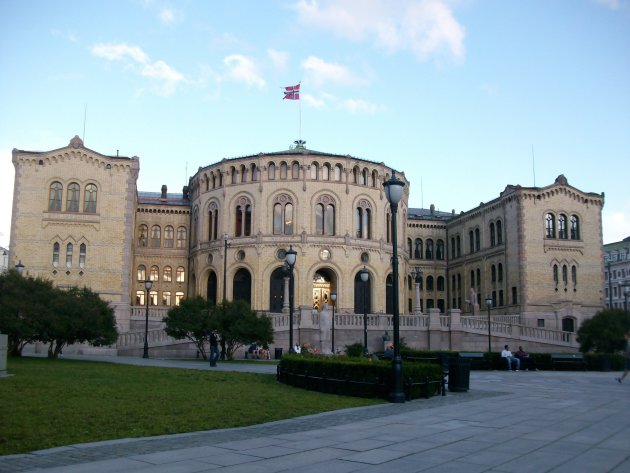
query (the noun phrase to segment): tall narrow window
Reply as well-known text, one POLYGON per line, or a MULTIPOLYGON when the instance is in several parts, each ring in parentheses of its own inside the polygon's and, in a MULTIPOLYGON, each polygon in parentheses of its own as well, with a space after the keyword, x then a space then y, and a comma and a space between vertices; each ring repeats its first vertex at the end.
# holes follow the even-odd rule
POLYGON ((167 226, 166 228, 165 226, 164 237, 164 247, 167 248, 173 248, 174 246, 174 228, 171 226, 167 226))
POLYGON ((273 208, 273 234, 278 235, 282 233, 283 227, 283 207, 280 203, 276 203, 273 208))
POLYGON ((407 246, 408 256, 411 260, 413 257, 413 243, 411 239, 409 237, 407 240, 407 246))
POLYGON ((285 194, 283 194, 276 197, 273 209, 273 233, 278 235, 282 234, 289 235, 293 234, 293 205, 289 196, 285 194))
POLYGON ((365 186, 367 185, 368 181, 368 177, 369 173, 367 168, 364 168, 361 173, 360 177, 360 181, 359 184, 365 186))
POLYGON ((319 235, 328 235, 330 236, 335 235, 335 208, 334 201, 330 196, 324 195, 326 196, 321 196, 315 206, 315 232, 319 235))
POLYGON ((276 178, 276 167, 274 163, 272 161, 268 166, 268 179, 271 180, 275 180, 276 178))
POLYGON ((434 280, 433 276, 427 276, 426 279, 426 290, 429 291, 433 291, 434 289, 434 280))
POLYGON ((181 266, 177 268, 176 273, 176 282, 185 282, 185 271, 184 267, 181 267, 181 266))
POLYGON ((154 265, 152 267, 151 265, 149 279, 152 281, 159 281, 159 270, 158 266, 154 265))
POLYGON ((567 265, 563 265, 562 270, 562 279, 565 286, 566 287, 568 283, 568 269, 567 265))
POLYGON ((310 172, 311 170, 311 179, 314 180, 318 180, 319 178, 319 166, 317 162, 313 162, 311 165, 310 172))
POLYGON ((456 256, 455 238, 453 236, 451 239, 451 258, 455 258, 456 256))
POLYGON ((280 163, 280 179, 287 179, 288 166, 286 162, 284 162, 284 161, 280 163))
POLYGON ((362 238, 363 209, 359 207, 355 209, 355 237, 358 238, 362 238))
POLYGON ((299 163, 296 161, 295 160, 292 164, 292 179, 299 179, 299 163))
POLYGON ((492 283, 496 283, 496 275, 497 277, 496 271, 496 267, 497 266, 493 265, 491 267, 491 281, 492 283))
POLYGON ((503 281, 503 268, 502 263, 499 263, 498 266, 498 281, 501 282, 503 281))
POLYGON ((251 169, 251 176, 252 182, 258 182, 260 178, 260 173, 259 169, 255 163, 254 163, 250 165, 251 169))
POLYGON ((52 263, 54 267, 58 267, 59 263, 60 248, 60 244, 56 241, 53 246, 52 263))
POLYGON ((243 226, 244 210, 243 206, 239 205, 236 207, 235 218, 235 236, 242 236, 243 232, 243 226))
POLYGON ((61 211, 61 204, 63 187, 60 182, 53 182, 50 187, 49 194, 49 211, 61 211))
POLYGON ((499 245, 503 243, 502 226, 502 221, 497 219, 496 224, 497 244, 499 244, 499 245))
POLYGON ((141 282, 146 280, 146 267, 143 265, 139 265, 137 268, 137 281, 141 282))
POLYGON ((154 248, 159 248, 161 245, 161 227, 157 225, 154 225, 151 229, 151 247, 154 248))
POLYGON ((171 266, 165 266, 163 272, 163 281, 166 282, 172 282, 172 270, 171 266))
POLYGON ((327 204, 325 212, 325 234, 331 236, 335 235, 335 206, 332 204, 327 204))
POLYGON ((217 240, 218 236, 218 205, 214 202, 209 206, 208 223, 209 227, 208 232, 208 239, 212 241, 217 240))
POLYGON ((250 236, 252 232, 251 230, 252 224, 252 206, 249 204, 245 206, 245 226, 244 231, 245 229, 244 235, 246 236, 250 236))
POLYGON ((479 228, 476 228, 475 231, 475 251, 480 251, 480 232, 479 228))
POLYGON ((439 260, 444 260, 444 253, 445 253, 444 249, 445 245, 443 240, 439 239, 438 241, 437 239, 436 252, 436 259, 439 260))
POLYGON ((562 214, 560 214, 558 220, 558 237, 561 239, 566 239, 568 238, 567 225, 567 219, 566 215, 562 214))
POLYGON ((469 251, 470 253, 474 253, 474 234, 473 230, 470 230, 469 233, 469 251))
POLYGON ((426 248, 425 249, 425 259, 430 260, 434 259, 434 255, 433 240, 431 239, 427 239, 425 243, 426 248))
POLYGON ((91 213, 95 213, 97 206, 97 189, 96 185, 92 184, 88 184, 85 188, 84 193, 84 212, 91 213))
POLYGON ((230 169, 231 180, 231 184, 236 184, 237 182, 237 171, 235 167, 233 165, 230 169))
POLYGON ((555 215, 551 213, 547 213, 546 216, 546 238, 555 238, 556 236, 555 221, 555 215))
POLYGON ((443 276, 438 276, 437 279, 437 290, 440 291, 444 291, 445 282, 444 282, 445 280, 443 276))
POLYGON ((355 232, 356 238, 369 239, 371 238, 371 212, 370 203, 366 200, 361 200, 358 206, 355 210, 355 232))
POLYGON ((378 174, 376 170, 375 170, 373 171, 372 172, 372 177, 371 186, 373 187, 377 187, 378 183, 378 174))
POLYGON ((577 215, 573 215, 572 214, 570 223, 571 227, 570 231, 571 239, 577 240, 581 239, 580 238, 579 217, 577 215))
POLYGON ((69 212, 79 212, 79 198, 80 188, 79 184, 75 183, 68 184, 67 195, 66 210, 69 212))
POLYGON ((460 235, 457 235, 456 238, 456 256, 459 257, 461 256, 461 240, 460 235))
POLYGON ((246 166, 245 165, 241 165, 240 168, 241 179, 241 183, 243 183, 247 182, 247 177, 248 171, 246 166))
POLYGON ((490 223, 489 227, 490 239, 490 246, 493 247, 496 245, 495 225, 494 223, 490 223))
POLYGON ((171 304, 171 292, 169 291, 164 291, 162 294, 162 305, 165 306, 170 306, 171 304))
POLYGON ((422 239, 418 238, 414 240, 414 259, 422 259, 423 255, 423 243, 422 239))
POLYGON ((66 265, 68 268, 72 266, 73 252, 73 245, 72 243, 68 243, 66 249, 66 265))
POLYGON ((86 246, 83 242, 80 246, 79 262, 79 266, 84 269, 86 262, 86 246))
POLYGON ((331 173, 330 165, 327 163, 325 163, 322 167, 322 180, 327 181, 331 180, 330 179, 330 171, 331 173))
POLYGON ((574 287, 574 289, 577 285, 577 268, 574 264, 571 268, 571 273, 572 283, 574 287))
POLYGON ((334 179, 336 182, 340 182, 342 177, 342 167, 340 164, 336 164, 334 168, 334 179))
POLYGON ((187 234, 186 228, 182 226, 179 226, 177 230, 177 248, 186 248, 186 244, 187 234))
POLYGON ((291 203, 287 203, 285 207, 284 232, 285 235, 292 235, 293 233, 293 206, 291 203))

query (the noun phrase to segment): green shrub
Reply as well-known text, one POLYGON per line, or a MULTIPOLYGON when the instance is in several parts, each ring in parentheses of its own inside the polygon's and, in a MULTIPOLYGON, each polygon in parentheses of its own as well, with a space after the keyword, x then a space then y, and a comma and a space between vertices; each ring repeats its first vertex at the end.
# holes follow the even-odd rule
POLYGON ((359 357, 363 355, 363 351, 364 349, 363 344, 357 342, 350 345, 346 345, 346 355, 350 357, 359 357))

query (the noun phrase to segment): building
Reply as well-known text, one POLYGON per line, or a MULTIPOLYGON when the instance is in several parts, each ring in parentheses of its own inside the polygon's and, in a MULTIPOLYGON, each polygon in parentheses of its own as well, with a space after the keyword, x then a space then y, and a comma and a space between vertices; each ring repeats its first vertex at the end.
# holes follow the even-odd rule
POLYGON ((604 274, 605 290, 605 301, 607 308, 628 309, 628 297, 630 294, 630 236, 621 241, 609 244, 603 245, 605 270, 604 274))
MULTIPOLYGON (((370 314, 374 332, 369 343, 379 343, 382 323, 392 311, 392 214, 382 184, 394 174, 406 184, 396 220, 398 236, 401 314, 408 317, 408 341, 419 346, 428 344, 420 331, 450 325, 448 316, 479 318, 489 298, 494 319, 532 329, 556 331, 554 340, 575 331, 584 318, 592 316, 603 304, 601 213, 604 195, 583 192, 569 185, 564 175, 547 187, 508 186, 496 199, 460 213, 408 208, 410 185, 403 173, 383 164, 354 157, 308 150, 301 141, 288 150, 226 159, 198 169, 180 194, 137 192, 139 159, 107 156, 88 150, 76 136, 67 147, 47 152, 12 151, 16 170, 11 237, 10 265, 21 259, 29 274, 48 277, 58 285, 88 285, 114 305, 119 331, 127 336, 124 343, 133 343, 144 319, 145 279, 154 281, 148 297, 155 340, 164 340, 160 322, 167 309, 189 294, 200 294, 212 301, 244 299, 256 310, 278 315, 277 343, 284 343, 289 291, 283 256, 289 247, 297 251, 295 270, 295 306, 300 314, 299 333, 312 343, 322 343, 334 293, 337 325, 353 340, 359 314, 370 314), (366 284, 359 277, 363 269, 370 275, 366 284), (434 323, 427 316, 448 318, 434 323)), ((453 347, 453 335, 434 337, 433 346, 453 347)))

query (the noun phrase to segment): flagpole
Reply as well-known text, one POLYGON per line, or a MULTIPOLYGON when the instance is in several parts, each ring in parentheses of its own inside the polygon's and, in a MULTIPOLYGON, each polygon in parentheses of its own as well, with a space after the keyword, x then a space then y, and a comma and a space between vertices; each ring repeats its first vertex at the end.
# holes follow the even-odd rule
POLYGON ((299 105, 299 139, 301 142, 301 96, 299 101, 298 99, 299 105))

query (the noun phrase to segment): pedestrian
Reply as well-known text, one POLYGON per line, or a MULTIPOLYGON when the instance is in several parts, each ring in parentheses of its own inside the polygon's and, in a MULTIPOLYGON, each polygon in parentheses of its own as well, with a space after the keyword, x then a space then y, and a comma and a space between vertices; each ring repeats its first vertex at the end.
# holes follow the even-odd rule
POLYGON ((501 357, 506 359, 508 368, 508 371, 512 371, 512 366, 513 362, 516 366, 515 372, 520 370, 520 361, 517 357, 513 356, 512 352, 509 350, 509 346, 505 344, 504 349, 501 353, 501 357))
POLYGON ((528 353, 523 350, 522 346, 519 346, 519 350, 515 353, 515 357, 519 359, 525 371, 531 370, 533 371, 537 371, 536 364, 534 358, 529 355, 528 353))
POLYGON ((624 371, 621 377, 615 378, 617 382, 621 384, 624 378, 627 376, 630 369, 630 331, 624 335, 625 340, 626 340, 625 344, 624 355, 625 366, 624 371))
POLYGON ((301 347, 297 342, 294 346, 293 350, 295 354, 301 354, 301 347))
POLYGON ((219 355, 218 345, 219 343, 219 336, 217 330, 212 330, 210 334, 210 366, 215 368, 219 355))

